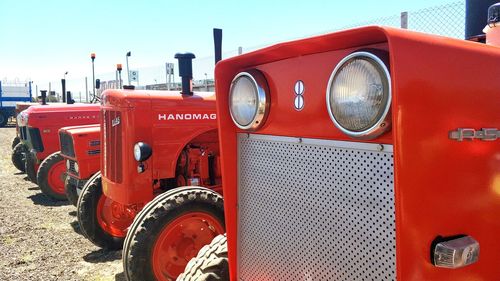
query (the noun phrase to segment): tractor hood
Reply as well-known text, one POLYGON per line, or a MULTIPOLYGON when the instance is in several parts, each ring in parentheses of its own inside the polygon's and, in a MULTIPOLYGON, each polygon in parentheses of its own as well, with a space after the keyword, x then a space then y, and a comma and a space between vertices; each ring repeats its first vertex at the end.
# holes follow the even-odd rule
POLYGON ((34 127, 38 126, 40 124, 56 126, 80 125, 90 123, 99 123, 99 115, 100 105, 96 104, 55 104, 53 105, 40 105, 32 106, 25 110, 24 113, 28 118, 28 125, 34 127))
POLYGON ((215 93, 211 92, 195 92, 193 96, 182 95, 177 91, 130 90, 121 90, 113 89, 111 90, 106 90, 103 94, 103 99, 102 104, 107 107, 132 108, 150 107, 153 105, 156 107, 168 108, 189 107, 198 106, 203 103, 204 104, 208 103, 215 107, 215 93))

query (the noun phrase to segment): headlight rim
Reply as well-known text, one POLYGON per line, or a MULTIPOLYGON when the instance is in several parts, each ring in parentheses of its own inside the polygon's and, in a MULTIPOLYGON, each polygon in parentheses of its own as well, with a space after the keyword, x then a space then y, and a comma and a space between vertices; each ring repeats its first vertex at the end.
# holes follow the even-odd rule
POLYGON ((152 149, 151 146, 144 142, 140 141, 136 143, 135 143, 133 148, 133 152, 134 158, 137 162, 142 162, 147 160, 151 157, 152 153, 152 149), (136 158, 135 151, 136 147, 138 147, 140 152, 139 159, 136 158))
POLYGON ((231 118, 234 124, 240 129, 250 131, 254 131, 262 127, 266 120, 269 112, 270 97, 269 92, 269 88, 266 80, 263 74, 259 71, 255 69, 251 69, 239 72, 233 79, 231 82, 229 91, 228 100, 229 109, 231 118), (231 104, 231 99, 233 91, 233 86, 239 77, 243 77, 241 76, 245 76, 251 80, 256 91, 257 95, 257 108, 254 116, 252 120, 246 125, 242 125, 238 123, 234 117, 233 110, 231 104))
MULTIPOLYGON (((330 118, 336 127, 345 134, 355 139, 373 139, 379 136, 388 130, 391 126, 391 115, 392 93, 391 76, 387 65, 380 57, 370 51, 360 50, 351 53, 338 62, 329 77, 326 92, 326 96, 327 110, 330 118), (333 85, 333 81, 337 73, 346 62, 357 57, 364 57, 375 62, 374 66, 385 76, 381 78, 387 83, 387 100, 383 111, 378 120, 368 128, 361 131, 356 131, 350 130, 342 126, 336 119, 331 109, 330 94, 333 85)), ((380 52, 380 50, 375 50, 376 52, 380 52)))

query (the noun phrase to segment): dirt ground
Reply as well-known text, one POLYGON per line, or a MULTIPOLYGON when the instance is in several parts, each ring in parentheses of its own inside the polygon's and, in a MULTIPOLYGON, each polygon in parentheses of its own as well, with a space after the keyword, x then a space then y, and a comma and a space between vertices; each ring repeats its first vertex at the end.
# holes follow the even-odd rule
POLYGON ((78 223, 76 217, 76 207, 66 202, 54 202, 40 192, 38 187, 27 180, 26 175, 18 172, 11 162, 11 143, 15 135, 15 127, 11 125, 6 128, 0 128, 0 280, 82 280, 103 281, 112 280, 119 281, 124 280, 121 259, 121 251, 104 251, 95 246, 80 234, 78 223))

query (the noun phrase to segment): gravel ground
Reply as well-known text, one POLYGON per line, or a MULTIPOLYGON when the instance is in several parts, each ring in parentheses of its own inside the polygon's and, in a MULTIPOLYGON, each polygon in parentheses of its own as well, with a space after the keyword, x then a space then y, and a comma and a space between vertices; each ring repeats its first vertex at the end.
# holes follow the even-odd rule
POLYGON ((40 192, 38 187, 27 180, 25 175, 18 172, 11 162, 11 143, 15 135, 15 127, 11 125, 6 128, 0 128, 0 280, 96 280, 103 281, 111 280, 120 281, 124 279, 121 261, 121 251, 104 251, 95 246, 80 234, 77 220, 75 207, 66 202, 54 202, 40 192))

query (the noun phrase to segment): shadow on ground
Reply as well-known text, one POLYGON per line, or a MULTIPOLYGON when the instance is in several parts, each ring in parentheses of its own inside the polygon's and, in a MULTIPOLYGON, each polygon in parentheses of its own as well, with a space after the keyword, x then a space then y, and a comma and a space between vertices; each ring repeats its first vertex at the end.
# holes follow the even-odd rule
POLYGON ((50 198, 42 193, 37 193, 37 194, 26 197, 30 199, 31 199, 35 205, 51 206, 52 207, 65 206, 71 204, 67 201, 57 201, 50 198))
POLYGON ((112 261, 121 259, 121 250, 116 251, 112 251, 103 249, 100 249, 87 254, 82 258, 87 262, 94 263, 100 263, 112 261))
POLYGON ((74 231, 79 234, 82 235, 84 234, 82 232, 80 226, 77 220, 74 221, 70 223, 70 224, 74 231))
POLYGON ((116 274, 115 277, 115 281, 126 281, 126 280, 125 276, 123 272, 116 274))

